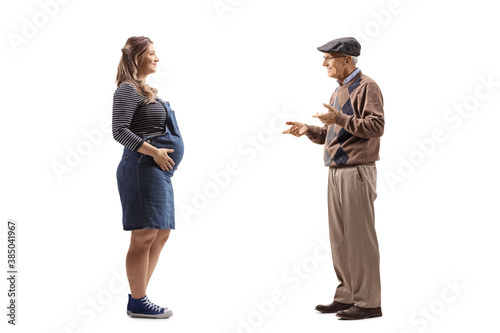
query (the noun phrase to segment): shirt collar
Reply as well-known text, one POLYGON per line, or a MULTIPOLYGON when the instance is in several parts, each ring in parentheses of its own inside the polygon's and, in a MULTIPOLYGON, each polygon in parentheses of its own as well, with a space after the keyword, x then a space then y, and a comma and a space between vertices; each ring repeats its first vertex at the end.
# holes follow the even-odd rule
POLYGON ((358 73, 360 70, 360 68, 356 68, 352 73, 348 75, 349 76, 342 81, 344 82, 342 82, 338 80, 339 84, 341 84, 345 85, 351 81, 358 73))

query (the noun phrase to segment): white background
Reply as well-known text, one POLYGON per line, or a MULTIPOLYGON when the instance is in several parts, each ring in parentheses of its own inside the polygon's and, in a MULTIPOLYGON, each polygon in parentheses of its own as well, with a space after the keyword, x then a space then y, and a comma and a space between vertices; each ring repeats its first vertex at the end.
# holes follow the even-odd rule
POLYGON ((227 8, 217 11, 213 1, 34 1, 2 2, 2 85, 1 237, 2 267, 6 266, 6 230, 8 218, 18 221, 18 327, 6 324, 7 280, 1 279, 2 327, 23 332, 165 332, 391 332, 395 333, 481 331, 496 324, 498 289, 498 152, 497 140, 500 81, 498 34, 500 24, 492 1, 350 1, 220 0, 227 8), (281 134, 286 119, 321 125, 310 115, 321 111, 337 84, 321 65, 323 54, 315 49, 333 38, 355 36, 363 44, 358 66, 379 84, 384 97, 386 124, 381 142, 376 207, 376 222, 381 258, 383 318, 344 322, 333 315, 316 313, 314 306, 331 302, 337 284, 328 248, 327 199, 327 169, 323 166, 322 147, 302 138, 281 134), (174 177, 177 221, 147 291, 152 301, 172 309, 175 315, 167 320, 129 319, 125 313, 128 287, 122 277, 130 233, 123 231, 115 173, 123 148, 100 123, 110 121, 117 65, 127 37, 143 35, 152 38, 160 60, 157 73, 147 79, 174 108, 185 143, 185 156, 174 177), (238 172, 216 186, 209 173, 221 173, 230 162, 239 164, 238 172), (69 168, 67 158, 77 149, 86 153, 69 168), (440 142, 429 143, 435 131, 442 133, 440 142), (68 166, 59 177, 53 166, 68 166), (39 24, 29 36, 25 25, 39 24), (270 294, 282 295, 275 304, 270 294), (93 132, 94 144, 84 134, 93 132), (25 38, 16 46, 12 38, 25 38), (211 196, 203 202, 203 191, 211 196))

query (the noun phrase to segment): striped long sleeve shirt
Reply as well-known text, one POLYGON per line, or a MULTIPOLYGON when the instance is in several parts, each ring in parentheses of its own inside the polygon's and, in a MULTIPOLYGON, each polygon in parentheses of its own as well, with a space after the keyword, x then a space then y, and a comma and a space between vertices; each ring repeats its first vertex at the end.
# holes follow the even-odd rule
POLYGON ((144 137, 151 136, 160 135, 165 132, 165 124, 167 117, 165 108, 157 97, 155 103, 145 104, 146 97, 140 94, 132 83, 123 82, 116 90, 113 96, 112 127, 113 138, 127 148, 133 151, 137 151, 144 141, 144 137))

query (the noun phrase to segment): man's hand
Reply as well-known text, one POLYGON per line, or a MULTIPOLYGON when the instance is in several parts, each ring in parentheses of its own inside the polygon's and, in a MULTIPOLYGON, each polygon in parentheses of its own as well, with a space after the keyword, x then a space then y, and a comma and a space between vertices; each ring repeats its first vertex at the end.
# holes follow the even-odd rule
POLYGON ((317 113, 311 117, 318 118, 323 124, 327 125, 331 125, 335 124, 336 119, 339 113, 334 107, 328 104, 324 103, 323 102, 323 106, 327 108, 329 112, 321 114, 317 113))
POLYGON ((295 122, 289 121, 285 123, 288 125, 292 125, 290 128, 282 132, 282 134, 291 134, 297 137, 299 137, 307 133, 307 126, 304 124, 299 122, 295 122))

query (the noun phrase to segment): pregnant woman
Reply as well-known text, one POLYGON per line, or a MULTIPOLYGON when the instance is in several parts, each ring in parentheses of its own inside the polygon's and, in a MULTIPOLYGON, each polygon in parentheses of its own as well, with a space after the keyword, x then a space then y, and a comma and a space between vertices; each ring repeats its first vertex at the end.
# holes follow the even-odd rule
POLYGON ((122 208, 122 216, 123 230, 131 230, 131 241, 126 260, 126 269, 131 292, 126 311, 131 317, 154 318, 169 318, 173 312, 165 307, 158 306, 150 301, 146 294, 147 285, 157 264, 161 250, 169 237, 170 229, 175 229, 174 200, 171 179, 183 156, 184 148, 183 141, 177 123, 174 111, 170 108, 170 104, 157 96, 157 90, 147 84, 145 80, 148 75, 156 72, 158 60, 153 43, 148 37, 130 37, 123 48, 116 79, 117 87, 113 97, 112 130, 114 139, 124 146, 123 154, 116 171, 116 175, 122 208))

